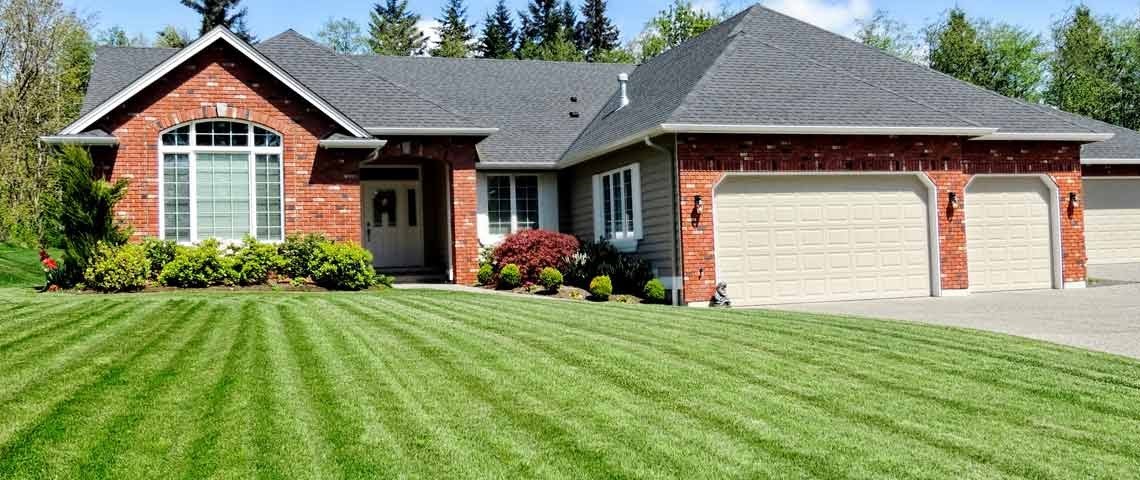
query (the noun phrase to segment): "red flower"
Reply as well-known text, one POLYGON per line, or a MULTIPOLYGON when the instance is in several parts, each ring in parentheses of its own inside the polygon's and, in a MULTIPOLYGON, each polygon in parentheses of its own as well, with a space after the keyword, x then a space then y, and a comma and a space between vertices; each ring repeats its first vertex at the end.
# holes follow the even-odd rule
POLYGON ((44 249, 40 249, 40 252, 39 252, 41 263, 46 271, 52 271, 57 269, 58 265, 56 261, 50 257, 50 255, 44 249))

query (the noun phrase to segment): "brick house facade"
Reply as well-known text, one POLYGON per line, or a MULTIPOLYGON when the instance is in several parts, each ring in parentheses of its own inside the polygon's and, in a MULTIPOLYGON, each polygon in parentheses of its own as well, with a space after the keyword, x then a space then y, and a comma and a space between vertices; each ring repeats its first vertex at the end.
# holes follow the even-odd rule
POLYGON ((974 174, 1045 174, 1057 185, 1062 208, 1061 235, 1063 258, 1062 273, 1065 282, 1082 282, 1086 276, 1082 208, 1068 206, 1069 193, 1081 194, 1079 144, 1059 142, 983 142, 951 137, 714 135, 680 135, 676 141, 679 178, 684 297, 686 302, 704 302, 711 297, 716 285, 715 235, 709 199, 713 199, 715 186, 730 172, 864 172, 923 172, 938 189, 941 285, 944 290, 968 289, 968 276, 964 212, 950 207, 947 192, 955 192, 968 202, 964 190, 974 174), (695 219, 695 198, 705 199, 699 220, 695 219))

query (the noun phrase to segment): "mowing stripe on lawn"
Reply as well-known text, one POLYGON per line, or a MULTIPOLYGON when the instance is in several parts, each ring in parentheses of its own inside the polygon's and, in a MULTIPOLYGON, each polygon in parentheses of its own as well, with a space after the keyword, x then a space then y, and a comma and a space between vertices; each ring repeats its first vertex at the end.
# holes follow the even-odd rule
POLYGON ((33 336, 24 337, 8 344, 2 350, 7 350, 0 359, 0 367, 18 369, 24 360, 35 357, 39 359, 48 358, 62 350, 71 347, 76 340, 88 337, 127 317, 121 314, 130 307, 125 303, 116 303, 105 309, 100 309, 98 315, 82 314, 74 310, 55 315, 64 319, 49 331, 41 331, 33 336), (58 333, 61 335, 48 335, 48 333, 58 333))

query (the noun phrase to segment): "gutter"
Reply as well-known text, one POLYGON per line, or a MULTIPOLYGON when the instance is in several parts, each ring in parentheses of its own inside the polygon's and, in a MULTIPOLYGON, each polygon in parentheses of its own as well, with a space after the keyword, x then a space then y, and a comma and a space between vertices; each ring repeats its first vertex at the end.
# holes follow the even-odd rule
POLYGON ((38 141, 48 145, 75 145, 98 146, 115 146, 119 144, 119 138, 111 136, 107 137, 97 136, 65 135, 54 135, 52 136, 40 136, 38 141))
POLYGON ((366 127, 365 130, 370 134, 380 136, 487 136, 499 132, 499 128, 464 127, 448 128, 426 128, 404 127, 366 127))
POLYGON ((1000 132, 969 139, 973 141, 1058 141, 1081 142, 1096 142, 1109 140, 1115 137, 1115 133, 1032 133, 1000 132))
POLYGON ((325 139, 318 142, 319 146, 324 149, 378 149, 383 147, 388 143, 387 140, 375 139, 325 139))
POLYGON ((1081 159, 1081 165, 1131 165, 1140 164, 1140 158, 1088 158, 1086 159, 1081 159))

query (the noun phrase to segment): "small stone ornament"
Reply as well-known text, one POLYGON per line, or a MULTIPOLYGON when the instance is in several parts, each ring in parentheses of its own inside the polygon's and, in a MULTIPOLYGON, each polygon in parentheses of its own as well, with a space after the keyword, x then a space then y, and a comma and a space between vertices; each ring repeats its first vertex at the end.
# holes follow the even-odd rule
POLYGON ((721 282, 717 284, 715 292, 710 302, 710 307, 731 307, 732 303, 727 294, 727 283, 721 282))

